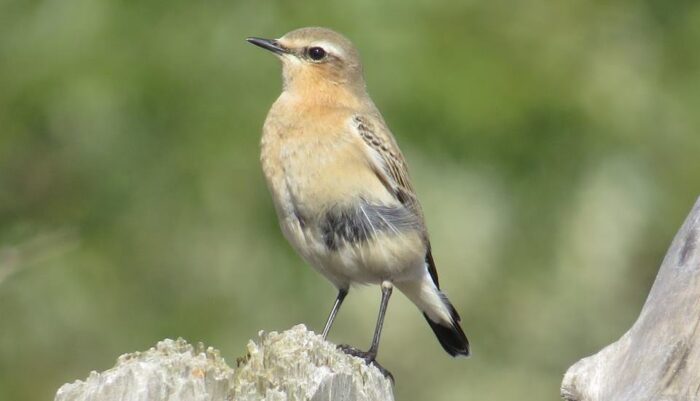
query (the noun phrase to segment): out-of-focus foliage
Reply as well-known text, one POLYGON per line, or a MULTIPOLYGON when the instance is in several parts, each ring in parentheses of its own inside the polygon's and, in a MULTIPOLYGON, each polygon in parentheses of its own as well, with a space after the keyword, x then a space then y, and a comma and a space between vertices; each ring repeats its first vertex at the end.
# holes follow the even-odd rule
MULTIPOLYGON (((298 26, 325 25, 343 32, 355 42, 363 55, 369 89, 408 157, 417 190, 425 208, 442 284, 461 313, 475 356, 453 361, 443 352, 419 313, 400 295, 391 302, 380 354, 381 363, 395 373, 398 400, 556 400, 563 371, 573 362, 619 337, 635 320, 668 244, 700 190, 700 3, 691 1, 417 1, 270 2, 224 1, 0 0, 0 400, 49 399, 60 384, 111 366, 119 353, 144 349, 163 338, 180 336, 219 347, 230 361, 243 352, 245 341, 259 330, 283 330, 301 321, 319 331, 332 302, 335 290, 295 255, 281 236, 258 163, 258 141, 264 115, 281 88, 278 61, 244 42, 245 36, 278 36, 298 26)), ((331 341, 368 345, 380 296, 376 287, 352 291, 331 335, 331 341)))

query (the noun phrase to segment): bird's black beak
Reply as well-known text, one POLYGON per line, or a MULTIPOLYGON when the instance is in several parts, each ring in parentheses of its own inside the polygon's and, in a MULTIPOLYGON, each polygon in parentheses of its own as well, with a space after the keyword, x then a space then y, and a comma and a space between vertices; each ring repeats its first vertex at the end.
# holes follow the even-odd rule
POLYGON ((272 52, 279 55, 289 53, 289 50, 280 44, 277 40, 271 39, 266 39, 254 37, 250 37, 245 39, 250 43, 272 52))

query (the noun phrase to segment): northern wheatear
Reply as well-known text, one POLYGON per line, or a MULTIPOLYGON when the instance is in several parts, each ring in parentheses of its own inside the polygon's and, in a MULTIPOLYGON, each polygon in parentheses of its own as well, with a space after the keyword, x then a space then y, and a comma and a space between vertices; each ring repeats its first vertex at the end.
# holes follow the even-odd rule
POLYGON ((283 63, 283 91, 270 110, 264 124, 261 145, 261 162, 284 236, 303 258, 337 287, 338 294, 323 331, 325 339, 351 284, 380 284, 382 293, 379 314, 371 346, 367 352, 341 345, 344 351, 376 365, 376 357, 386 309, 394 285, 421 310, 443 348, 452 356, 469 355, 469 342, 460 326, 460 317, 445 295, 441 291, 421 208, 410 182, 405 160, 385 122, 367 92, 358 52, 349 40, 332 30, 321 28, 302 28, 288 33, 278 39, 247 38, 248 42, 273 52, 283 63))

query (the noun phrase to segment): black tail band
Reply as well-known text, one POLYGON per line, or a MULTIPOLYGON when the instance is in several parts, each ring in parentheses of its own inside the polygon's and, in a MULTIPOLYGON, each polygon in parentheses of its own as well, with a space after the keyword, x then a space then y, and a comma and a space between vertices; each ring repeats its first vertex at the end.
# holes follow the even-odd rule
POLYGON ((432 321, 430 319, 425 313, 424 315, 426 319, 436 336, 438 340, 447 353, 454 357, 460 355, 465 356, 469 356, 470 352, 469 342, 467 338, 459 324, 459 321, 455 321, 453 326, 447 327, 432 321))

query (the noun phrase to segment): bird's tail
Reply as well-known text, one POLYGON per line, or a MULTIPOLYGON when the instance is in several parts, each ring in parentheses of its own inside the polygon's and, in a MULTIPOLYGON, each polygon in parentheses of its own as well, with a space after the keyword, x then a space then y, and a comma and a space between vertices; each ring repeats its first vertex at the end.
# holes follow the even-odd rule
POLYGON ((452 356, 469 356, 470 352, 469 342, 460 325, 461 318, 446 296, 440 291, 430 276, 427 273, 421 280, 401 283, 396 283, 397 287, 422 311, 426 319, 444 350, 452 356))
POLYGON ((429 317, 427 313, 423 313, 426 320, 435 334, 438 340, 446 352, 455 357, 459 355, 465 356, 469 356, 470 352, 469 342, 460 325, 460 317, 453 306, 446 297, 443 296, 446 305, 450 310, 452 322, 447 324, 435 322, 429 317))

